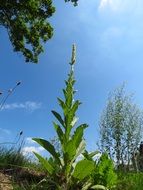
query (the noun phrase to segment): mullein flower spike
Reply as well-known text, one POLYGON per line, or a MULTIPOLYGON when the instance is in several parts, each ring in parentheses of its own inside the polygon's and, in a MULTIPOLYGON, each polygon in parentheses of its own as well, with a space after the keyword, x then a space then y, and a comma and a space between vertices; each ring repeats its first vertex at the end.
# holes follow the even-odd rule
POLYGON ((72 49, 72 53, 71 64, 70 62, 71 65, 75 64, 76 60, 76 46, 77 45, 73 44, 72 49))

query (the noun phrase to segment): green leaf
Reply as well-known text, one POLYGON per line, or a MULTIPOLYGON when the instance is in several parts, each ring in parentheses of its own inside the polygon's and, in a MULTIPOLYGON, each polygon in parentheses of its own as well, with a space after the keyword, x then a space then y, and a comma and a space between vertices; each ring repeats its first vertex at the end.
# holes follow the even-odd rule
POLYGON ((79 180, 83 180, 85 178, 89 176, 94 169, 95 167, 95 165, 93 161, 86 160, 82 160, 80 161, 76 164, 73 175, 73 177, 79 179, 79 180))
POLYGON ((67 160, 72 164, 78 157, 78 156, 82 154, 82 153, 85 149, 85 145, 86 145, 84 140, 83 140, 80 142, 78 147, 77 147, 73 138, 66 144, 65 144, 64 148, 65 146, 65 155, 67 160))
POLYGON ((35 141, 39 144, 51 154, 56 160, 59 164, 61 164, 58 153, 56 152, 54 147, 50 142, 43 139, 37 138, 33 138, 31 139, 35 141))
POLYGON ((82 154, 85 149, 86 143, 85 145, 85 140, 82 140, 79 145, 77 149, 76 147, 76 152, 75 156, 73 160, 76 160, 80 154, 82 154))
POLYGON ((93 158, 94 156, 100 153, 100 151, 96 150, 98 151, 94 151, 90 153, 89 152, 89 156, 93 158))
POLYGON ((83 124, 78 127, 76 129, 72 138, 75 144, 75 145, 77 149, 79 145, 82 140, 83 136, 83 133, 84 129, 88 127, 86 124, 83 124))
POLYGON ((71 114, 75 114, 76 110, 77 112, 78 107, 81 103, 81 102, 77 100, 78 101, 75 101, 73 105, 71 110, 71 114))
POLYGON ((77 100, 73 105, 71 109, 70 109, 68 113, 65 117, 65 123, 67 127, 66 130, 67 136, 68 136, 73 126, 75 115, 76 109, 77 111, 79 104, 80 106, 80 102, 77 100))
POLYGON ((93 158, 95 155, 100 153, 100 151, 96 151, 89 153, 87 153, 89 152, 85 150, 82 154, 85 158, 89 160, 93 160, 93 158))
POLYGON ((65 152, 67 160, 70 161, 73 159, 76 153, 76 148, 74 143, 73 140, 71 140, 66 144, 65 145, 65 152))
POLYGON ((53 114, 56 118, 61 124, 64 128, 64 122, 62 118, 59 113, 55 112, 57 111, 52 111, 53 114))
POLYGON ((72 84, 68 85, 67 89, 66 90, 66 102, 65 102, 68 109, 72 106, 73 96, 73 89, 71 85, 72 84))
POLYGON ((47 161, 49 160, 47 160, 37 153, 35 152, 33 152, 38 159, 39 161, 42 165, 48 172, 49 174, 53 174, 54 173, 54 169, 50 163, 47 161))
POLYGON ((63 143, 64 138, 63 140, 64 137, 64 134, 60 126, 58 125, 54 122, 53 123, 54 127, 57 133, 59 139, 61 143, 62 145, 63 143))
POLYGON ((71 123, 71 126, 74 127, 78 120, 78 118, 76 117, 74 117, 71 123))
POLYGON ((57 98, 60 106, 61 106, 64 111, 65 109, 65 104, 63 100, 59 98, 57 98))
MULTIPOLYGON (((81 103, 77 100, 73 105, 71 109, 69 111, 65 118, 66 124, 68 127, 70 124, 72 128, 72 125, 71 125, 73 121, 74 117, 75 117, 75 113, 78 108, 78 107, 80 104, 81 103)), ((69 131, 70 131, 70 130, 69 129, 69 131)))
POLYGON ((66 100, 66 91, 67 90, 63 89, 63 93, 66 100))
POLYGON ((65 104, 67 108, 68 111, 70 108, 71 108, 73 100, 73 87, 75 80, 73 78, 73 71, 70 71, 69 77, 67 81, 65 81, 66 85, 66 88, 64 92, 65 98, 65 104))

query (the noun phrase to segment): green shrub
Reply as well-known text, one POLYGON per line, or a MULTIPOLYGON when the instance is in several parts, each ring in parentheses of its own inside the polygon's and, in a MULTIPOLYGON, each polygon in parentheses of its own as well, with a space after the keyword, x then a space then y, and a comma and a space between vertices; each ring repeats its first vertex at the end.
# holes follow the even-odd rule
POLYGON ((102 154, 96 166, 96 168, 93 173, 92 177, 94 181, 94 183, 102 184, 103 185, 109 188, 109 189, 114 188, 117 182, 117 176, 114 170, 114 166, 112 160, 110 159, 109 158, 107 154, 105 153, 103 154, 102 154))

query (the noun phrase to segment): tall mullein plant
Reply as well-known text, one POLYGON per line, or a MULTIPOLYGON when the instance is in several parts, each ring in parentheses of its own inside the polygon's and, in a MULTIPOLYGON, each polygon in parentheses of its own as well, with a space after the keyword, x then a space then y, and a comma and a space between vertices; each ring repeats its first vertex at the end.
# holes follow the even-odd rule
POLYGON ((35 141, 51 154, 52 158, 48 160, 38 154, 34 152, 34 153, 48 173, 53 177, 53 183, 56 184, 56 189, 63 189, 68 190, 73 188, 73 185, 75 188, 75 183, 79 184, 81 181, 85 181, 91 173, 94 168, 94 162, 86 159, 79 161, 77 159, 85 149, 85 142, 83 138, 84 129, 88 127, 85 123, 77 127, 73 130, 77 122, 76 112, 80 104, 81 104, 79 100, 74 100, 74 93, 75 95, 74 85, 75 81, 74 76, 74 66, 76 59, 76 48, 73 44, 72 52, 72 56, 70 64, 70 70, 68 78, 65 82, 66 86, 63 90, 64 99, 57 98, 63 113, 61 114, 55 111, 52 112, 58 122, 53 122, 54 128, 56 132, 61 146, 61 150, 59 154, 56 149, 49 141, 43 139, 37 138, 33 138, 34 142, 35 141), (60 181, 57 177, 59 173, 61 177, 60 181))

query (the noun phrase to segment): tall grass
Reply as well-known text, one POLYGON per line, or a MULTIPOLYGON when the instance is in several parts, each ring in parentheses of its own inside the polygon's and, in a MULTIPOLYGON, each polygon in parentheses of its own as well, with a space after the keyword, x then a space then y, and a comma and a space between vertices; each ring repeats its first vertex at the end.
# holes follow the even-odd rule
POLYGON ((8 148, 4 146, 1 146, 0 149, 0 169, 9 169, 11 168, 24 166, 28 165, 30 163, 28 159, 22 154, 21 149, 22 148, 13 148, 15 147, 8 148))
POLYGON ((4 146, 0 146, 0 172, 11 176, 11 183, 13 186, 14 190, 19 190, 17 189, 24 190, 32 190, 30 189, 36 190, 36 189, 38 185, 38 189, 40 189, 41 183, 39 185, 39 182, 43 179, 45 175, 44 172, 41 172, 42 170, 41 166, 33 161, 29 158, 23 155, 22 150, 22 146, 16 145, 17 146, 8 147, 4 146))

